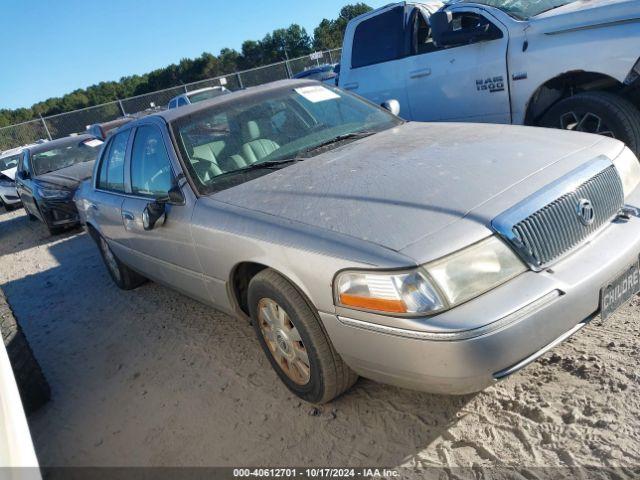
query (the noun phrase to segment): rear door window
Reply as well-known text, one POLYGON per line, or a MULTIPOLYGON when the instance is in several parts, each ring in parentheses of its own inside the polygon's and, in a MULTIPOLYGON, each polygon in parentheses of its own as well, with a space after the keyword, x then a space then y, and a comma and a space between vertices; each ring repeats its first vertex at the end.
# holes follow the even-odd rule
POLYGON ((352 69, 399 59, 403 56, 404 48, 404 7, 400 6, 375 16, 362 22, 356 27, 352 50, 352 69))
POLYGON ((120 192, 124 192, 124 163, 127 145, 130 133, 130 129, 126 131, 121 132, 114 136, 107 148, 100 167, 97 183, 98 188, 111 191, 120 192))

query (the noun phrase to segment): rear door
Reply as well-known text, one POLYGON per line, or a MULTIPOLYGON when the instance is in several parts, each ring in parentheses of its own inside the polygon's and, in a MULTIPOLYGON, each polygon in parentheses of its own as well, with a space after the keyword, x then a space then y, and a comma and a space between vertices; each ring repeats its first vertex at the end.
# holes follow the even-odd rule
POLYGON ((99 227, 101 233, 109 242, 113 250, 118 256, 122 256, 126 236, 123 223, 121 210, 124 199, 125 190, 124 185, 124 169, 126 154, 130 146, 131 128, 118 133, 111 138, 103 150, 94 180, 94 191, 87 207, 87 220, 94 219, 93 224, 99 227))
POLYGON ((429 11, 417 6, 411 14, 412 34, 412 45, 405 78, 411 119, 419 121, 466 121, 500 123, 511 123, 511 117, 506 57, 509 39, 507 28, 487 13, 477 8, 467 7, 457 7, 452 9, 453 28, 460 30, 488 24, 494 38, 462 45, 443 48, 437 46, 433 41, 428 21, 429 11))
POLYGON ((361 21, 354 28, 352 45, 346 47, 342 58, 351 65, 341 65, 340 82, 340 87, 358 94, 375 103, 380 104, 390 99, 397 99, 401 107, 401 117, 403 112, 408 112, 408 101, 404 71, 405 58, 407 51, 407 36, 405 32, 405 5, 389 7, 374 15, 361 21))
POLYGON ((138 126, 135 131, 130 154, 125 173, 125 182, 127 186, 127 194, 121 211, 127 238, 127 244, 129 251, 127 262, 135 269, 155 280, 167 284, 173 288, 201 301, 210 302, 200 263, 197 257, 191 235, 191 219, 196 198, 188 185, 183 185, 182 189, 185 200, 183 205, 166 204, 166 218, 164 222, 158 222, 153 230, 146 231, 143 226, 142 214, 146 206, 158 198, 166 197, 170 188, 176 184, 177 174, 181 169, 165 127, 152 122, 138 126))

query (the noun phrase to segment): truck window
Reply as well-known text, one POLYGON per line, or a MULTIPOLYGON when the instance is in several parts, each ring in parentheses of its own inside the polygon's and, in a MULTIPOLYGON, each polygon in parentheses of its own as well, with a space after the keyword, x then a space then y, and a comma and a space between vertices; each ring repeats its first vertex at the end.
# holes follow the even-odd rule
MULTIPOLYGON (((413 27, 412 36, 412 55, 419 55, 436 51, 448 48, 454 48, 475 43, 477 43, 477 40, 473 40, 467 43, 449 46, 440 46, 436 44, 432 36, 431 28, 427 20, 427 15, 421 9, 417 8, 412 12, 411 23, 413 27)), ((501 30, 482 15, 472 12, 454 12, 452 16, 451 26, 453 31, 458 32, 480 28, 487 28, 492 40, 502 38, 503 34, 501 30)))
POLYGON ((353 41, 352 52, 352 68, 357 68, 398 59, 403 56, 404 34, 404 7, 397 7, 386 12, 382 13, 360 23, 356 28, 353 41))

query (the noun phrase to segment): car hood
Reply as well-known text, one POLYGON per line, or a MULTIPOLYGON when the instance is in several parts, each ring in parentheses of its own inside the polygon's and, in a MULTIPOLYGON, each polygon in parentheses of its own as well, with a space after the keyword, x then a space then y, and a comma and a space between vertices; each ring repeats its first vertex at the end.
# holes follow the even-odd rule
POLYGON ((15 181, 15 176, 17 169, 17 167, 12 167, 12 168, 5 170, 1 172, 0 173, 10 179, 15 181))
POLYGON ((72 189, 76 188, 80 182, 92 177, 95 160, 72 165, 68 167, 45 174, 39 175, 35 178, 38 182, 42 182, 60 186, 72 189))
POLYGON ((638 8, 637 0, 579 0, 564 6, 550 10, 531 19, 533 24, 538 24, 543 27, 546 33, 555 33, 588 27, 607 26, 616 21, 638 18, 638 8))
POLYGON ((581 163, 600 154, 617 156, 624 146, 619 142, 591 135, 528 127, 491 125, 407 123, 399 127, 376 134, 213 195, 212 199, 252 210, 325 229, 377 244, 392 250, 409 252, 414 259, 423 260, 428 257, 411 251, 411 246, 457 222, 464 220, 468 223, 454 238, 462 237, 468 244, 471 231, 481 238, 488 235, 492 218, 561 175, 566 174, 581 163))

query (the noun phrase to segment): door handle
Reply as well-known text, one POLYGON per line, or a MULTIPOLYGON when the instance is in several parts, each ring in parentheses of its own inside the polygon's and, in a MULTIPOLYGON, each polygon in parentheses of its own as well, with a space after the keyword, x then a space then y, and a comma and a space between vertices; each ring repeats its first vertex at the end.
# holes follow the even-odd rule
POLYGON ((426 69, 422 69, 410 72, 410 78, 413 79, 417 79, 426 77, 430 75, 431 75, 431 69, 429 68, 424 68, 426 69))
POLYGON ((355 90, 359 88, 359 83, 357 82, 352 82, 344 85, 343 88, 346 90, 355 90))
POLYGON ((89 203, 89 208, 95 211, 98 211, 99 209, 97 205, 92 203, 90 205, 89 203))
POLYGON ((134 221, 135 219, 134 215, 130 212, 124 211, 126 212, 122 212, 122 218, 128 221, 134 221))

